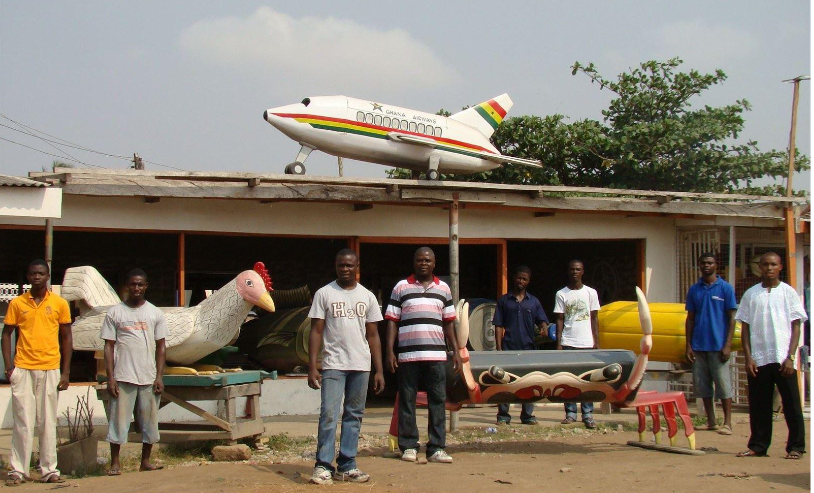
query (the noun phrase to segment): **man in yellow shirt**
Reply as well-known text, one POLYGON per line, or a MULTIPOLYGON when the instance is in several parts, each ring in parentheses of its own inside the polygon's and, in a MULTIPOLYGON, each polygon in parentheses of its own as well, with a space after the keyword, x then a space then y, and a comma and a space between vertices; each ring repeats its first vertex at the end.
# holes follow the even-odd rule
POLYGON ((49 269, 47 262, 37 259, 28 266, 27 278, 31 286, 31 290, 12 300, 5 317, 1 341, 6 377, 11 385, 14 423, 9 471, 6 485, 16 485, 30 479, 28 475, 34 435, 35 426, 39 425, 39 461, 42 474, 40 481, 50 483, 63 482, 57 467, 57 391, 68 388, 72 346, 71 317, 68 303, 62 298, 48 291, 49 269), (17 329, 16 355, 12 365, 11 354, 11 335, 17 329))

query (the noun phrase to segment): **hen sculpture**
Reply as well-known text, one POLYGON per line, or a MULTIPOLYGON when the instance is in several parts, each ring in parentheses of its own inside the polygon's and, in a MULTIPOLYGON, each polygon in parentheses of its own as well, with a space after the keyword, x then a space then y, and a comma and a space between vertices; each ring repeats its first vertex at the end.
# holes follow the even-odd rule
MULTIPOLYGON (((168 363, 188 365, 221 348, 237 338, 242 323, 253 306, 258 306, 273 313, 275 307, 270 295, 271 283, 263 263, 258 262, 253 270, 243 271, 234 279, 196 306, 188 308, 172 307, 159 307, 165 314, 168 332, 166 358, 168 363)), ((104 342, 99 335, 107 310, 121 301, 115 291, 96 269, 90 266, 67 268, 61 290, 62 296, 69 301, 75 301, 81 313, 73 323, 73 346, 75 350, 99 351, 104 349, 104 342)))

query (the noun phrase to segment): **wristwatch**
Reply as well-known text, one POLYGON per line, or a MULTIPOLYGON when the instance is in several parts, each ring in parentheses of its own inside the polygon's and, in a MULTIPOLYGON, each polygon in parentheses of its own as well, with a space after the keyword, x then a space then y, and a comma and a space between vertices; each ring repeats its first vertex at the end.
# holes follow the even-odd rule
POLYGON ((787 356, 787 360, 788 358, 793 364, 795 361, 795 356, 794 354, 790 354, 792 355, 787 356))

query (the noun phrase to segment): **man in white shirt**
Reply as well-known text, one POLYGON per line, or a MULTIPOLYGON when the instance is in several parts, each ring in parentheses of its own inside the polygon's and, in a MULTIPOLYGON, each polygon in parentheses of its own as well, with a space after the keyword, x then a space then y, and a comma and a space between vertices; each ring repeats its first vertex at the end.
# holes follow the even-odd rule
MULTIPOLYGON (((584 266, 583 262, 579 260, 572 260, 569 264, 567 286, 557 292, 554 311, 556 319, 556 337, 558 350, 598 349, 598 320, 597 316, 600 306, 596 290, 583 284, 584 266)), ((593 402, 582 402, 581 407, 583 422, 586 428, 591 429, 596 428, 596 424, 592 416, 593 408, 593 402)), ((561 424, 570 424, 576 422, 576 403, 565 403, 566 416, 561 424)))
POLYGON ((780 256, 772 251, 761 256, 760 265, 762 282, 748 289, 744 294, 735 317, 742 322, 742 342, 746 361, 751 435, 748 444, 748 450, 738 453, 738 457, 765 456, 771 443, 772 431, 772 399, 775 385, 781 395, 784 414, 789 431, 785 459, 801 459, 805 451, 805 429, 797 383, 795 358, 800 336, 800 324, 807 319, 800 297, 794 289, 779 278, 783 266, 780 256))

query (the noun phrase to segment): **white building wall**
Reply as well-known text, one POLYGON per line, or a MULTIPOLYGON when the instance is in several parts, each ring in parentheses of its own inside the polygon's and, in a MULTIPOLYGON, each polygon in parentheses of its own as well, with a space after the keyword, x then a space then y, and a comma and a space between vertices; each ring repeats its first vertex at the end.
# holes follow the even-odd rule
MULTIPOLYGON (((372 209, 354 212, 352 204, 308 203, 285 202, 266 204, 253 200, 162 199, 158 203, 146 204, 142 198, 95 197, 66 195, 63 200, 62 218, 54 222, 55 227, 82 227, 132 230, 241 233, 320 236, 427 237, 447 238, 448 234, 448 211, 439 207, 417 206, 413 207, 375 205, 372 209)), ((676 300, 675 237, 675 219, 668 217, 632 216, 579 213, 557 213, 553 216, 536 218, 532 211, 468 208, 464 205, 460 213, 460 238, 545 239, 563 240, 628 239, 646 239, 646 267, 650 273, 649 297, 651 301, 672 302, 676 300)), ((22 218, 0 218, 1 223, 41 225, 39 221, 22 218)))

